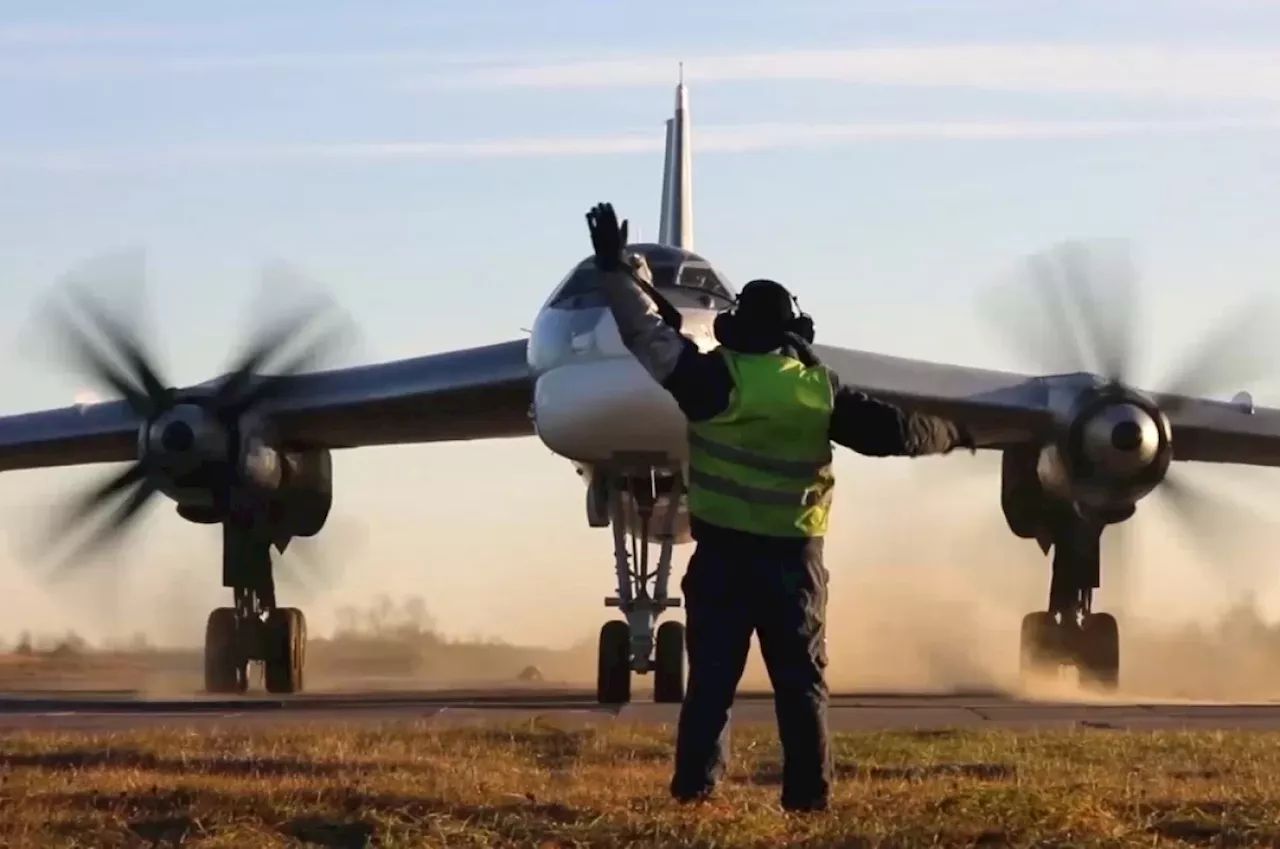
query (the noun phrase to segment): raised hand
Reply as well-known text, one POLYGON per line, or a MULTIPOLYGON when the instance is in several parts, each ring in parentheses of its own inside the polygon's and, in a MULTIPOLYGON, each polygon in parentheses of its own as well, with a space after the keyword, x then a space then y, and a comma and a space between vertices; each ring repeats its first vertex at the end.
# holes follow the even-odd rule
POLYGON ((620 225, 612 205, 608 203, 600 203, 591 209, 586 216, 593 247, 596 266, 603 271, 614 271, 623 265, 623 250, 627 243, 628 222, 624 220, 620 225))

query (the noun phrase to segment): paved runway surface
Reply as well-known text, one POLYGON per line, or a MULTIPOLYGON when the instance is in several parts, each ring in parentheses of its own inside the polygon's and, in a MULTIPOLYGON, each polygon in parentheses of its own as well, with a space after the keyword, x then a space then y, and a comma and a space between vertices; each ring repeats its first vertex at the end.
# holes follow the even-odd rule
MULTIPOLYGON (((596 705, 593 692, 544 688, 501 690, 448 690, 363 693, 321 693, 278 698, 252 692, 241 698, 143 699, 132 693, 90 694, 50 693, 0 696, 0 729, 118 730, 159 725, 212 726, 321 722, 330 723, 409 721, 451 722, 550 716, 589 722, 633 721, 674 724, 679 707, 640 700, 621 708, 596 705)), ((835 730, 938 728, 981 728, 1226 729, 1280 730, 1280 703, 1239 704, 1183 703, 1113 700, 1107 702, 1029 701, 992 693, 920 694, 863 693, 834 695, 829 719, 835 730)), ((741 694, 734 711, 734 722, 773 723, 772 699, 766 694, 741 694)))

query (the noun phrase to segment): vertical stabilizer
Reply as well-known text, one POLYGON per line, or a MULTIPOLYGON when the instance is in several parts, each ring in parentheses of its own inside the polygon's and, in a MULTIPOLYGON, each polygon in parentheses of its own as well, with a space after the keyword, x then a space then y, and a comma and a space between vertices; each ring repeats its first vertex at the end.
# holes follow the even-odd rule
POLYGON ((660 243, 693 251, 692 176, 690 133, 687 96, 682 70, 676 91, 674 118, 667 121, 662 200, 659 234, 660 243))

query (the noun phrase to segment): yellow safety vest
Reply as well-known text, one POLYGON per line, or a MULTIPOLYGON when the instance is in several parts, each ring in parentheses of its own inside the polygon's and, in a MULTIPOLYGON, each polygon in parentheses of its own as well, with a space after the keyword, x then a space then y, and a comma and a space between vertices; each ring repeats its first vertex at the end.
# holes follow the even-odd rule
POLYGON ((834 486, 829 425, 835 400, 830 375, 824 366, 809 367, 794 358, 778 354, 744 354, 721 347, 717 350, 727 363, 734 385, 728 409, 708 421, 689 423, 689 510, 695 517, 712 525, 769 536, 792 537, 818 537, 826 534, 834 486))

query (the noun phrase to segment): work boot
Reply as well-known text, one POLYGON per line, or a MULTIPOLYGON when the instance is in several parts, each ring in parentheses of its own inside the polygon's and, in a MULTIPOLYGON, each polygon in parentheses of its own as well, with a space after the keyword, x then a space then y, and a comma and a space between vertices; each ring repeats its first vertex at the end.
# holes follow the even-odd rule
POLYGON ((791 813, 820 813, 829 810, 829 800, 825 797, 820 797, 809 799, 789 799, 784 797, 781 804, 784 811, 791 813))

